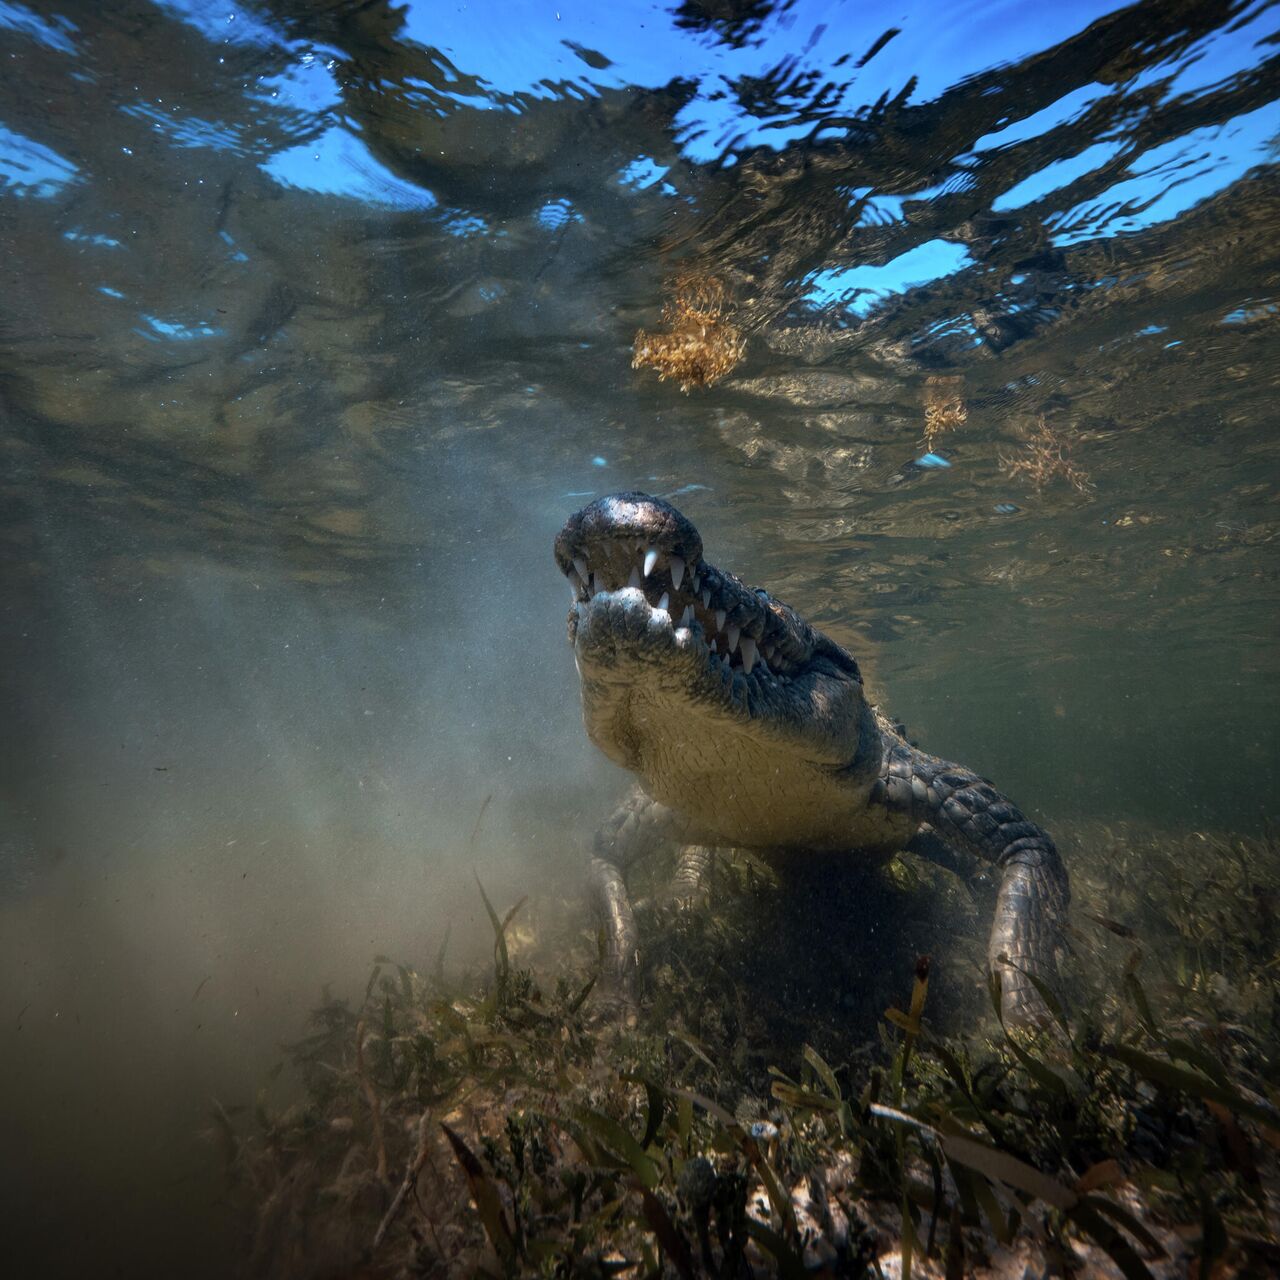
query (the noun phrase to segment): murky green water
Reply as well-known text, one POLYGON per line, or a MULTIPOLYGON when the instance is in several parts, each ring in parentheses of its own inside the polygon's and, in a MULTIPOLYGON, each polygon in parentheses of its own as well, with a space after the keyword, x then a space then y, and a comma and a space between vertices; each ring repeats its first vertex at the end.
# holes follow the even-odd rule
POLYGON ((359 984, 371 954, 427 950, 445 921, 485 928, 467 868, 476 862, 497 893, 570 882, 586 836, 624 784, 582 737, 551 539, 567 513, 597 493, 635 487, 670 496, 699 523, 710 559, 774 590, 856 651, 880 696, 929 748, 985 771, 1047 823, 1087 818, 1175 830, 1257 831, 1275 810, 1277 771, 1277 383, 1280 292, 1274 4, 827 4, 343 3, 0 3, 0 922, 3 1187, 21 1246, 51 1276, 92 1262, 112 1274, 223 1274, 227 1227, 211 1162, 194 1139, 208 1095, 247 1098, 323 982, 359 984), (631 364, 636 329, 656 330, 677 268, 722 280, 747 349, 728 378, 688 394, 631 364), (1060 460, 1039 488, 1022 464, 1060 460), (68 1201, 95 1206, 66 1231, 68 1201))

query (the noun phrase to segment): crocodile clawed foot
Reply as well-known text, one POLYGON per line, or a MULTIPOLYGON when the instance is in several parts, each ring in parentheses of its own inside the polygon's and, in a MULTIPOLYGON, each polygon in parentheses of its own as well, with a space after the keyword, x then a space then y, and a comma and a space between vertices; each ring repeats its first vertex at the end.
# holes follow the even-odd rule
POLYGON ((622 1030, 634 1030, 638 1020, 638 1006, 634 993, 634 986, 630 974, 611 974, 605 973, 592 995, 589 1022, 600 1028, 612 1026, 622 1030))
POLYGON ((699 913, 706 909, 710 904, 710 895, 706 890, 699 887, 685 891, 673 892, 665 898, 665 905, 679 915, 689 915, 699 913))

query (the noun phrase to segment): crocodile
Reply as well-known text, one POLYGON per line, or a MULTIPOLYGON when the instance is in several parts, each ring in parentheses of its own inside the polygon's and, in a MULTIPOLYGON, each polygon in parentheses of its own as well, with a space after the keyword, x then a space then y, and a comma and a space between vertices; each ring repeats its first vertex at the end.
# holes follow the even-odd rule
POLYGON ((1008 1025, 1039 1026, 1048 1020, 1042 991, 1056 982, 1055 954, 1069 899, 1068 876, 1052 838, 985 779, 968 769, 926 753, 907 741, 904 730, 868 700, 855 657, 763 588, 753 588, 704 560, 702 540, 693 523, 662 498, 630 491, 600 498, 570 517, 555 540, 555 560, 573 595, 567 630, 580 679, 584 724, 590 740, 609 758, 636 776, 638 784, 596 834, 590 857, 590 891, 604 931, 607 977, 628 1000, 638 956, 637 930, 625 880, 630 866, 665 843, 682 849, 675 875, 682 893, 695 893, 716 848, 754 849, 784 868, 788 858, 823 852, 882 861, 904 851, 959 864, 990 864, 999 879, 986 963, 999 980, 1001 1013, 1008 1025))

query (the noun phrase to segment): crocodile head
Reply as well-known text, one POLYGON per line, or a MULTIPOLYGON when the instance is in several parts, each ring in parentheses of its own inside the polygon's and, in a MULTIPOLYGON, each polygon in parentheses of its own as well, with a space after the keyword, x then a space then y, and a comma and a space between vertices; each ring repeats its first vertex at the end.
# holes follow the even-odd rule
POLYGON ((857 664, 848 653, 763 589, 753 589, 704 560, 701 538, 692 523, 666 501, 634 492, 602 497, 571 517, 556 539, 554 556, 574 595, 568 626, 581 683, 585 726, 592 741, 612 760, 639 775, 651 795, 688 816, 705 837, 756 845, 838 844, 839 810, 861 808, 878 766, 875 717, 864 698, 857 664))

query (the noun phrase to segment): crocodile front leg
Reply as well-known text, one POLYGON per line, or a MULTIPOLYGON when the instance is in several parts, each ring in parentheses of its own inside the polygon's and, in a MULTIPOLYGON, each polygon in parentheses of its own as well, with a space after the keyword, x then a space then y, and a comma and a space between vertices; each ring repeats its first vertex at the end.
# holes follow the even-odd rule
POLYGON ((926 824, 946 843, 995 864, 1002 873, 988 949, 988 968, 1000 974, 1003 1018, 1012 1025, 1034 1025, 1048 1022, 1047 1009, 1026 973, 1051 984, 1056 980, 1055 952, 1069 901, 1068 876, 1051 837, 987 781, 966 768, 938 759, 900 742, 887 747, 880 784, 884 800, 893 807, 908 810, 915 821, 926 824))
POLYGON ((682 848, 669 888, 668 899, 683 906, 690 906, 704 900, 707 895, 707 883, 715 860, 716 850, 713 846, 694 844, 682 848))
POLYGON ((679 839, 686 823, 678 815, 636 788, 601 827, 594 839, 589 868, 589 882, 593 908, 605 937, 605 977, 625 998, 629 998, 637 959, 637 932, 625 879, 627 871, 637 862, 654 851, 665 841, 679 839))

